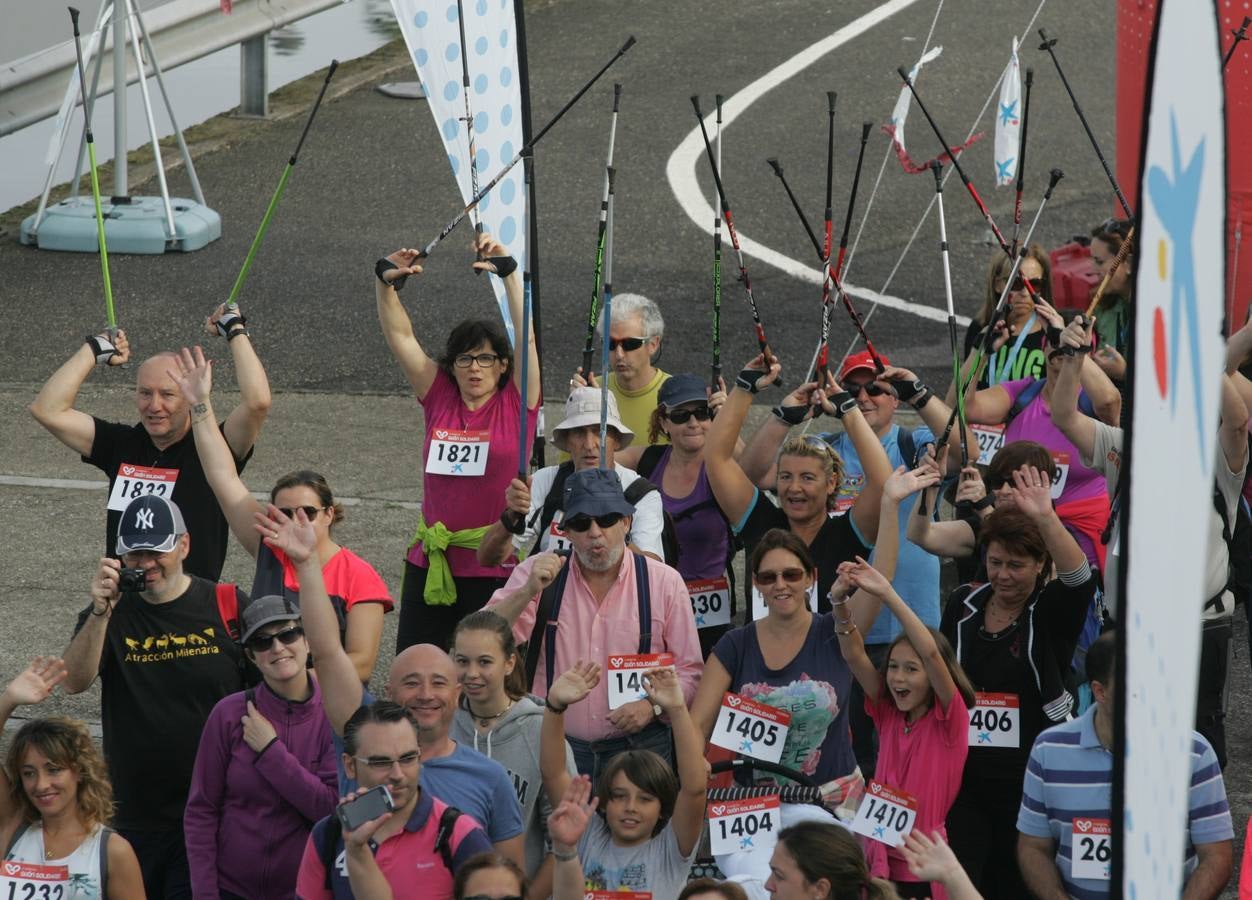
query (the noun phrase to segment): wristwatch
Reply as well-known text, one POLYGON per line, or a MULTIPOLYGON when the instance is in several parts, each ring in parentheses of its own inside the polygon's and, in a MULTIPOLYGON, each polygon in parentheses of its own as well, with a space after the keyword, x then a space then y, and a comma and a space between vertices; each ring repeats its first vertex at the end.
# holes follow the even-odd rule
POLYGON ((656 703, 651 704, 654 717, 658 718, 662 715, 663 711, 662 707, 656 703))

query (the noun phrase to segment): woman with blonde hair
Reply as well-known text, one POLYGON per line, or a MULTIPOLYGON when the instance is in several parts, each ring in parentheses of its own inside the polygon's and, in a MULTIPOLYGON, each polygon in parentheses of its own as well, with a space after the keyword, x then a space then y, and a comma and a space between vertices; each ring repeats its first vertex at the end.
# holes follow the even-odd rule
MULTIPOLYGON (((31 719, 18 730, 8 751, 0 778, 0 843, 5 848, 4 861, 21 863, 16 875, 5 869, 10 884, 47 886, 52 896, 65 900, 133 900, 145 897, 138 859, 129 843, 107 826, 113 812, 112 792, 104 761, 83 723, 64 717, 31 719)), ((19 706, 42 703, 67 673, 62 659, 38 657, 0 693, 0 729, 19 706)))

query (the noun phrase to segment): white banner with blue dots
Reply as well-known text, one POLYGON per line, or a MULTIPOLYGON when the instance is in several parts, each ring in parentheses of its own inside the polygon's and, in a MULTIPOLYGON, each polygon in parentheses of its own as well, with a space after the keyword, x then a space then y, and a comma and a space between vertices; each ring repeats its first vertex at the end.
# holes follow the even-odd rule
MULTIPOLYGON (((485 185, 524 145, 522 122, 522 87, 519 76, 517 32, 512 0, 463 0, 459 11, 457 0, 391 0, 395 15, 427 95, 427 99, 464 202, 473 198, 465 99, 459 17, 464 14, 465 52, 470 83, 469 97, 479 186, 485 185)), ((524 268, 527 256, 527 206, 523 166, 518 164, 480 203, 471 220, 481 218, 485 229, 499 239, 524 268)), ((510 337, 514 336, 501 279, 489 278, 510 337)))

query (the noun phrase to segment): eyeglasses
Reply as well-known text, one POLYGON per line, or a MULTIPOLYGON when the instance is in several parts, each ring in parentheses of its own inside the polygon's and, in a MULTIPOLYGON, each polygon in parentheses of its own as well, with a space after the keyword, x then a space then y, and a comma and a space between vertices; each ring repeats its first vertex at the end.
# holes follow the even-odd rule
POLYGON ((305 634, 303 627, 298 625, 289 627, 278 632, 270 634, 257 634, 250 637, 245 641, 244 646, 255 654, 270 650, 276 638, 283 646, 290 646, 305 634))
POLYGON ((650 339, 645 337, 630 337, 632 338, 614 339, 610 338, 609 343, 610 351, 615 351, 620 347, 623 351, 628 352, 638 350, 650 339))
POLYGON ((282 507, 278 508, 283 515, 291 519, 296 519, 296 510, 303 510, 307 518, 312 521, 320 512, 328 507, 304 506, 297 506, 299 507, 289 508, 282 507))
POLYGON ((769 586, 775 584, 780 576, 786 583, 793 584, 797 583, 804 579, 806 573, 804 569, 796 567, 784 569, 780 571, 762 570, 753 573, 753 581, 760 586, 769 586))
POLYGON ((887 395, 895 396, 895 389, 889 386, 882 385, 875 381, 869 381, 864 383, 847 383, 844 385, 848 392, 854 397, 858 396, 862 390, 869 396, 872 397, 887 395))
POLYGON ((681 425, 686 423, 694 416, 696 420, 701 422, 708 421, 712 418, 712 410, 707 406, 701 406, 691 409, 678 409, 664 412, 664 417, 673 424, 681 425))
POLYGON ((589 530, 593 521, 601 529, 607 529, 615 525, 625 517, 619 513, 610 513, 597 516, 579 515, 564 521, 561 526, 567 531, 582 533, 589 530))
POLYGON ((1031 293, 1038 295, 1042 293, 1044 286, 1044 278, 1025 279, 1018 275, 1013 281, 1012 288, 1013 292, 1021 292, 1027 290, 1027 284, 1031 293))
POLYGON ((402 769, 409 769, 416 765, 420 762, 421 755, 419 751, 413 751, 401 755, 397 758, 383 757, 370 757, 366 758, 354 757, 356 761, 365 765, 372 770, 379 773, 390 772, 393 767, 398 764, 402 769))
POLYGON ((469 368, 473 363, 477 363, 480 368, 488 368, 495 365, 501 358, 499 355, 488 353, 475 354, 459 354, 454 359, 455 366, 459 368, 469 368))

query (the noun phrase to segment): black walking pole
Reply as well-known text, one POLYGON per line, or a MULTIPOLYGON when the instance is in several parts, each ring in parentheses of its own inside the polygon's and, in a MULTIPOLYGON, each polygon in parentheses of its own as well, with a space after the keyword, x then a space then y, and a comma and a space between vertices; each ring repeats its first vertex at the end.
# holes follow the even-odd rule
POLYGON ((610 188, 610 173, 612 169, 621 90, 621 83, 615 83, 605 178, 603 184, 597 243, 593 290, 589 306, 586 336, 583 350, 582 377, 589 379, 592 371, 596 325, 598 320, 600 299, 603 287, 608 208, 610 188))
POLYGON ((1031 91, 1033 83, 1033 68, 1027 67, 1025 78, 1025 87, 1019 146, 1013 225, 1014 226, 1012 247, 1016 253, 1018 247, 1022 214, 1022 199, 1024 187, 1024 180, 1031 91))
MULTIPOLYGON (((712 320, 712 359, 710 389, 714 392, 719 391, 722 372, 720 338, 722 240, 721 229, 722 220, 715 191, 714 208, 715 214, 713 244, 713 297, 712 320)), ((722 148, 721 131, 724 95, 715 94, 717 128, 716 135, 716 156, 719 172, 722 166, 722 148)))
POLYGON ((1224 58, 1222 66, 1223 70, 1227 67, 1231 60, 1237 47, 1242 41, 1247 40, 1247 29, 1252 23, 1252 17, 1245 16, 1239 29, 1232 31, 1233 41, 1224 58))

